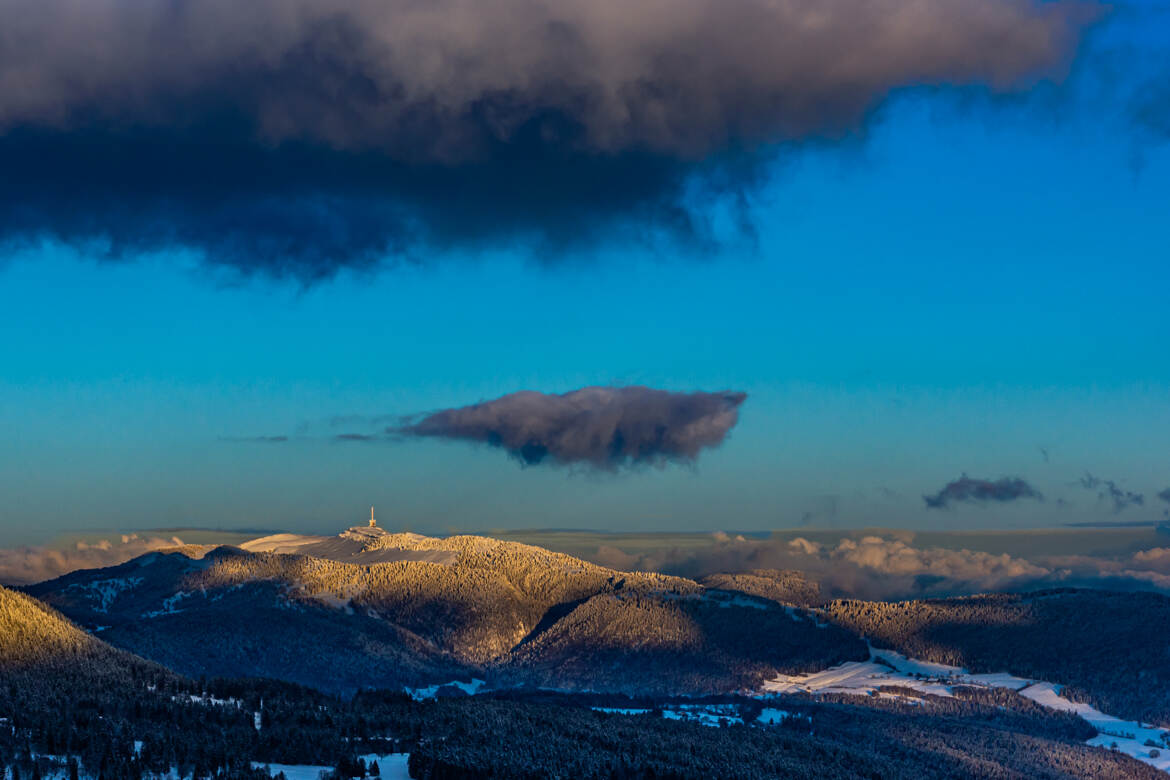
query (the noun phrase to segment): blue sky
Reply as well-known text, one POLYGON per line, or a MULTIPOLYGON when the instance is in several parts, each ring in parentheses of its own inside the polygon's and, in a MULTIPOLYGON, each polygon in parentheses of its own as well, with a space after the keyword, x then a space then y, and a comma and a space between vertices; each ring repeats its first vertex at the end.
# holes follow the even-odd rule
POLYGON ((267 527, 322 531, 358 522, 373 502, 388 525, 426 531, 529 527, 684 530, 883 526, 919 528, 1025 527, 1069 522, 1158 519, 1165 508, 1154 495, 1170 485, 1165 443, 1170 440, 1167 226, 1170 222, 1170 150, 1136 136, 1117 111, 1051 110, 1043 99, 991 105, 910 91, 883 107, 864 138, 782 152, 748 205, 756 237, 732 239, 697 257, 662 243, 654 249, 603 242, 587 255, 550 259, 527 250, 449 251, 431 264, 340 275, 309 288, 287 281, 227 279, 174 252, 114 264, 56 244, 10 252, 0 272, 0 541, 31 542, 63 529, 179 526, 267 527), (592 384, 640 384, 677 390, 743 390, 750 394, 730 438, 696 465, 599 476, 561 468, 521 468, 496 450, 435 441, 343 445, 327 441, 331 417, 409 414, 470 403, 522 389, 561 392, 592 384), (928 510, 921 499, 964 473, 977 477, 1023 476, 1046 500, 928 510), (1087 471, 1146 495, 1145 505, 1120 513, 1073 483, 1087 471), (222 441, 256 435, 293 436, 282 445, 222 441))

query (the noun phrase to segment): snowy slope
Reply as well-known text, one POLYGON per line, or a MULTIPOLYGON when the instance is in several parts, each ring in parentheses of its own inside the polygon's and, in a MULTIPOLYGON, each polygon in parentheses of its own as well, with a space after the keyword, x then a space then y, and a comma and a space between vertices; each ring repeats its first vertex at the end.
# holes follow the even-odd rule
POLYGON ((359 526, 348 529, 335 537, 286 534, 278 534, 259 538, 240 545, 245 551, 304 555, 329 560, 363 565, 404 561, 415 561, 445 564, 453 563, 457 555, 453 550, 431 549, 418 549, 419 542, 428 538, 416 534, 404 533, 394 534, 380 528, 359 526))
POLYGON ((800 675, 780 675, 764 683, 763 691, 767 693, 827 693, 872 695, 882 686, 897 686, 939 696, 952 696, 951 687, 962 685, 1009 688, 1050 709, 1076 713, 1101 733, 1087 744, 1109 748, 1116 745, 1116 750, 1170 773, 1170 731, 1107 715, 1086 704, 1073 702, 1060 696, 1061 687, 1048 682, 1024 679, 1006 673, 972 674, 963 668, 912 659, 893 651, 873 649, 871 645, 869 661, 845 663, 816 673, 800 675), (1157 744, 1154 757, 1147 740, 1157 744))

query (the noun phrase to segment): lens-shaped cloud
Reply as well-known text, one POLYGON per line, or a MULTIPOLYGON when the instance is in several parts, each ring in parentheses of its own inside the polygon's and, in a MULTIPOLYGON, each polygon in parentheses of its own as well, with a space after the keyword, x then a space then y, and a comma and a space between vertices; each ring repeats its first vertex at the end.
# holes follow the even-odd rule
POLYGON ((543 463, 578 464, 610 471, 628 465, 694 461, 702 449, 719 446, 738 420, 738 411, 747 394, 740 392, 705 392, 681 393, 643 387, 590 387, 559 395, 525 391, 469 406, 438 411, 388 431, 400 435, 465 440, 502 448, 527 466, 543 463))

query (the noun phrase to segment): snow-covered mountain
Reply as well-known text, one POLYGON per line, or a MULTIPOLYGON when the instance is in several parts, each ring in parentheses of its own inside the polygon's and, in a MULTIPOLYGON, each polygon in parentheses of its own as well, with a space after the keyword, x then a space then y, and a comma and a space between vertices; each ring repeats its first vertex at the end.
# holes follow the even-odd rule
POLYGON ((147 555, 113 568, 77 572, 27 589, 108 641, 188 675, 268 676, 341 692, 371 687, 420 686, 477 676, 502 682, 575 689, 700 693, 750 688, 776 673, 811 671, 866 655, 864 644, 843 629, 821 627, 809 614, 767 598, 706 587, 687 579, 651 573, 620 572, 537 547, 474 536, 436 538, 356 526, 334 537, 268 536, 235 548, 186 547, 147 555))

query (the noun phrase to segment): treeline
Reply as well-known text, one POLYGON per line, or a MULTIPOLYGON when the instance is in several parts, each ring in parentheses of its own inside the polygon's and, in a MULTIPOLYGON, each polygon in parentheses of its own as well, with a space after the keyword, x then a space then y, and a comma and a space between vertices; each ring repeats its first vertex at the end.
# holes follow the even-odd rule
MULTIPOLYGON (((1052 724, 1047 715, 1018 712, 1006 718, 995 704, 953 702, 948 712, 935 712, 930 704, 890 710, 853 704, 786 699, 774 704, 794 715, 769 728, 746 725, 715 728, 645 715, 631 716, 547 705, 505 706, 501 702, 477 703, 474 720, 455 732, 420 741, 411 751, 410 774, 419 780, 575 778, 744 778, 958 778, 1157 778, 1160 772, 1128 757, 1080 744, 1083 728, 1063 718, 1052 724)), ((472 716, 459 702, 439 706, 472 716)))
POLYGON ((75 772, 104 780, 140 780, 176 769, 185 777, 206 780, 257 780, 252 762, 335 766, 339 778, 359 775, 356 755, 409 751, 411 772, 417 778, 712 778, 822 777, 826 778, 977 777, 1158 777, 1157 771, 1124 756, 1083 745, 1093 730, 1077 718, 1044 710, 1008 691, 972 691, 947 700, 924 696, 918 705, 880 698, 835 701, 791 696, 764 701, 730 696, 716 699, 752 725, 765 707, 782 709, 791 714, 775 726, 750 725, 714 728, 662 718, 661 710, 681 706, 680 702, 644 700, 651 715, 613 715, 592 711, 596 695, 568 696, 539 691, 416 702, 399 693, 366 692, 345 700, 284 683, 244 680, 189 682, 190 689, 78 690, 46 680, 36 691, 0 689, 0 712, 12 714, 0 727, 0 766, 16 769, 18 780, 49 776, 46 755, 76 758, 75 772), (260 730, 255 729, 254 712, 261 712, 260 730))
POLYGON ((822 602, 819 584, 809 579, 802 572, 791 570, 758 569, 740 573, 720 573, 708 575, 698 581, 707 588, 741 592, 775 601, 779 603, 801 606, 815 606, 822 602))

